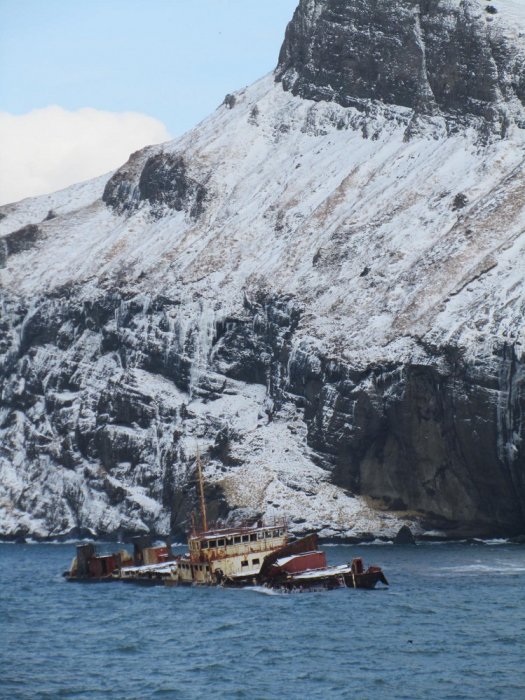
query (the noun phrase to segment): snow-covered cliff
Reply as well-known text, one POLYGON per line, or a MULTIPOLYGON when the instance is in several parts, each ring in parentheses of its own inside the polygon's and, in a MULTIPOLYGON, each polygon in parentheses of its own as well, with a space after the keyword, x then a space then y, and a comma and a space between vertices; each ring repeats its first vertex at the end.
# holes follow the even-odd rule
POLYGON ((391 536, 404 522, 421 531, 438 529, 456 535, 523 531, 525 527, 524 385, 525 159, 524 82, 525 10, 519 1, 427 0, 302 0, 288 29, 276 73, 228 97, 213 115, 178 141, 141 150, 113 175, 0 209, 1 318, 0 323, 0 532, 5 536, 55 536, 86 532, 183 531, 195 498, 194 457, 197 444, 205 454, 208 497, 214 517, 287 515, 296 531, 319 528, 324 536, 391 536))

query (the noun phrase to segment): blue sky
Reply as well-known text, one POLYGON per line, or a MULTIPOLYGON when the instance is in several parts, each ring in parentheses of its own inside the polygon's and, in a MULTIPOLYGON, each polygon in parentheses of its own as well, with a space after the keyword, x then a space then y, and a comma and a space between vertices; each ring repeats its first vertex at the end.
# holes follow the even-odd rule
POLYGON ((56 104, 68 109, 87 107, 113 111, 136 111, 159 118, 173 135, 182 133, 214 109, 225 94, 252 82, 275 67, 286 25, 293 13, 298 0, 0 0, 0 109, 17 115, 35 108, 56 104))
POLYGON ((65 186, 72 178, 83 179, 116 167, 125 158, 123 154, 149 143, 180 135, 204 118, 222 102, 225 94, 251 83, 275 67, 287 24, 299 0, 0 0, 0 143, 4 165, 0 161, 0 203, 65 186), (68 178, 54 178, 49 160, 60 150, 60 162, 56 165, 64 175, 70 141, 76 164, 81 165, 75 133, 88 150, 89 168, 75 172, 71 162, 67 168, 68 178), (105 141, 111 140, 112 129, 115 154, 105 149, 96 154, 97 130, 101 130, 105 141), (137 113, 134 125, 122 130, 119 115, 125 112, 137 113), (41 179, 26 191, 22 186, 25 172, 41 179), (64 134, 60 149, 45 146, 57 142, 57 131, 64 134), (39 159, 29 157, 38 139, 39 159), (92 113, 79 112, 83 107, 100 112, 90 121, 92 113), (123 136, 132 131, 136 140, 128 142, 123 136), (25 147, 28 152, 27 159, 19 156, 25 147), (50 106, 58 106, 62 111, 50 110, 50 106), (96 157, 100 157, 100 168, 96 167, 96 157), (13 189, 15 179, 21 187, 13 189))

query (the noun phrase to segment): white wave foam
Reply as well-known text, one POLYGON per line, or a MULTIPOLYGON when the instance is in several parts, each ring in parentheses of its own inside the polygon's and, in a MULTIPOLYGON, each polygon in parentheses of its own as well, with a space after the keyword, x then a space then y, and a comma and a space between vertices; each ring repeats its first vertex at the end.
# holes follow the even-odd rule
POLYGON ((466 565, 462 565, 447 567, 441 567, 434 575, 441 576, 445 576, 461 574, 484 574, 507 575, 513 575, 523 573, 525 573, 525 566, 511 563, 501 562, 499 566, 495 565, 490 565, 478 563, 466 565))

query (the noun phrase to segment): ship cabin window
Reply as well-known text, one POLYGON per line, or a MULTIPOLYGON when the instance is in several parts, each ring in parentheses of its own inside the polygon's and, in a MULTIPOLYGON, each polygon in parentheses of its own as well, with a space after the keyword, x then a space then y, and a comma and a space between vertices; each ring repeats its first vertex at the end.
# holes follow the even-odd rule
POLYGON ((280 532, 279 530, 274 530, 273 533, 273 537, 279 537, 281 533, 280 532))
POLYGON ((260 562, 259 558, 255 558, 257 559, 252 559, 252 565, 258 565, 260 562))
POLYGON ((241 561, 241 566, 244 567, 248 566, 248 562, 246 559, 245 561, 241 561))
POLYGON ((209 540, 209 548, 214 548, 218 545, 217 544, 215 540, 211 540, 210 542, 209 540))
POLYGON ((208 542, 206 541, 202 541, 201 544, 201 548, 203 549, 207 549, 208 547, 208 542))
POLYGON ((240 544, 241 542, 241 536, 235 536, 234 539, 234 543, 236 544, 240 544))
POLYGON ((250 542, 253 542, 257 540, 257 534, 255 533, 251 533, 249 537, 250 538, 250 542))
POLYGON ((242 536, 242 540, 243 544, 245 542, 249 542, 249 535, 244 535, 242 536))
POLYGON ((226 538, 226 545, 228 546, 233 544, 233 539, 231 538, 226 538))
POLYGON ((218 539, 217 546, 220 547, 224 547, 225 545, 225 540, 223 539, 219 540, 218 539))
POLYGON ((264 532, 259 532, 257 533, 258 539, 264 539, 264 532))
POLYGON ((271 538, 272 536, 272 532, 270 531, 265 531, 265 537, 267 538, 271 538))

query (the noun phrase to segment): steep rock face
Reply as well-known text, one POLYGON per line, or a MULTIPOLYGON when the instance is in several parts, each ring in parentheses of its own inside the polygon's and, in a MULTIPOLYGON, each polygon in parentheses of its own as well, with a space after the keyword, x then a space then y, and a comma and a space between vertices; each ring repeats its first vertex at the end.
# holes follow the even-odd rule
POLYGON ((359 372, 339 363, 328 364, 319 357, 316 373, 311 372, 312 358, 297 352, 291 370, 291 387, 306 398, 310 442, 332 464, 334 480, 354 492, 365 493, 394 509, 424 513, 427 526, 470 534, 489 534, 497 521, 503 533, 522 529, 525 510, 525 490, 522 448, 514 439, 522 431, 521 419, 525 406, 524 365, 515 356, 513 348, 501 348, 490 363, 480 368, 464 360, 454 347, 443 347, 427 354, 428 363, 376 365, 359 372))
POLYGON ((516 41, 493 30, 493 17, 478 0, 461 2, 417 0, 403 0, 399 2, 358 0, 302 0, 288 28, 280 56, 276 76, 294 94, 313 100, 333 100, 344 106, 364 106, 368 100, 408 107, 420 113, 431 115, 439 112, 460 123, 473 116, 487 121, 499 132, 506 130, 511 114, 525 125, 524 72, 525 58, 516 41))
POLYGON ((166 209, 187 212, 191 218, 197 219, 202 212, 207 193, 205 186, 189 176, 187 166, 183 156, 176 154, 157 153, 144 160, 144 151, 131 155, 127 164, 113 175, 106 185, 102 198, 104 202, 118 213, 131 213, 139 208, 141 203, 148 202, 153 215, 159 218, 166 209))
MULTIPOLYGON (((23 324, 18 352, 3 368, 3 453, 14 465, 31 464, 33 473, 47 481, 50 471, 61 484, 38 498, 30 488, 23 489, 12 504, 20 512, 30 512, 40 525, 35 530, 20 525, 13 535, 94 533, 109 535, 148 530, 182 536, 195 498, 193 455, 197 440, 205 449, 220 478, 210 478, 207 496, 212 514, 225 517, 234 504, 225 500, 222 472, 235 473, 242 464, 243 427, 237 427, 229 409, 216 415, 195 407, 218 403, 227 395, 236 408, 243 391, 240 381, 265 385, 266 401, 255 405, 259 430, 277 420, 285 406, 295 406, 304 422, 304 438, 332 482, 351 493, 368 495, 377 509, 415 514, 424 529, 437 529, 455 536, 513 534, 522 530, 525 507, 525 487, 521 439, 525 406, 525 368, 512 348, 503 348, 491 365, 492 375, 464 360, 454 347, 425 349, 426 364, 391 363, 358 369, 302 347, 293 348, 293 337, 302 313, 290 300, 245 301, 244 314, 213 324, 203 349, 198 325, 186 332, 178 320, 176 300, 139 297, 125 301, 115 293, 88 305, 74 299, 43 300, 29 317, 22 309, 16 325, 23 324), (105 511, 93 518, 93 497, 105 511)), ((297 531, 309 526, 310 518, 297 517, 297 531)), ((324 522, 326 533, 339 533, 334 523, 324 522)))
MULTIPOLYGON (((10 323, 6 329, 14 343, 3 356, 2 486, 10 501, 4 534, 11 537, 97 534, 115 536, 144 530, 183 537, 196 498, 194 453, 198 443, 208 457, 206 494, 210 517, 226 518, 232 511, 257 518, 267 511, 277 516, 284 507, 298 533, 315 525, 329 535, 348 533, 366 535, 374 521, 373 513, 323 479, 323 469, 309 466, 305 455, 300 456, 299 474, 278 463, 286 475, 243 472, 240 482, 247 493, 240 493, 236 473, 261 452, 260 442, 269 442, 273 453, 278 440, 284 456, 306 438, 306 427, 295 406, 302 398, 289 396, 283 376, 298 313, 290 300, 247 301, 242 315, 208 326, 210 334, 204 338, 198 320, 188 327, 178 313, 179 300, 140 296, 124 300, 115 292, 86 303, 78 298, 76 289, 60 292, 54 300, 38 299, 31 312, 4 298, 10 323), (307 504, 308 499, 325 490, 320 504, 307 504), (333 498, 338 500, 336 520, 332 511, 333 498), (262 503, 267 491, 279 493, 262 503), (305 477, 310 484, 307 496, 303 493, 305 477), (286 416, 288 424, 280 425, 279 416, 286 416), (273 437, 274 419, 279 435, 273 437)), ((387 536, 398 530, 398 518, 385 516, 381 518, 387 536)), ((295 450, 304 452, 300 443, 295 450)))
POLYGON ((518 533, 525 528, 524 386, 525 133, 518 124, 522 53, 525 12, 521 3, 509 0, 484 31, 474 2, 386 3, 370 2, 301 2, 281 55, 290 57, 295 39, 307 51, 339 35, 360 36, 369 21, 383 27, 373 38, 393 73, 363 78, 364 63, 354 75, 364 93, 350 102, 316 91, 328 74, 340 70, 342 91, 348 77, 332 44, 325 44, 326 54, 303 66, 313 78, 306 83, 281 61, 277 84, 273 75, 229 97, 216 113, 180 140, 136 153, 115 175, 1 209, 0 250, 4 250, 0 297, 0 532, 5 536, 116 535, 121 532, 183 533, 195 502, 195 451, 203 453, 211 517, 287 516, 296 533, 318 528, 325 537, 393 537, 403 523, 419 534, 433 530, 455 536, 518 533), (500 80, 512 87, 491 105, 508 115, 505 138, 487 138, 486 112, 488 93, 474 95, 461 67, 455 97, 436 99, 438 74, 458 58, 437 52, 437 39, 450 43, 453 28, 485 55, 480 36, 489 39, 500 80), (412 81, 404 61, 417 54, 410 41, 415 16, 425 28, 424 54, 435 52, 425 78, 433 92, 425 97, 419 72, 412 81), (400 53, 391 26, 412 49, 400 53), (416 128, 416 112, 429 128, 416 128))

